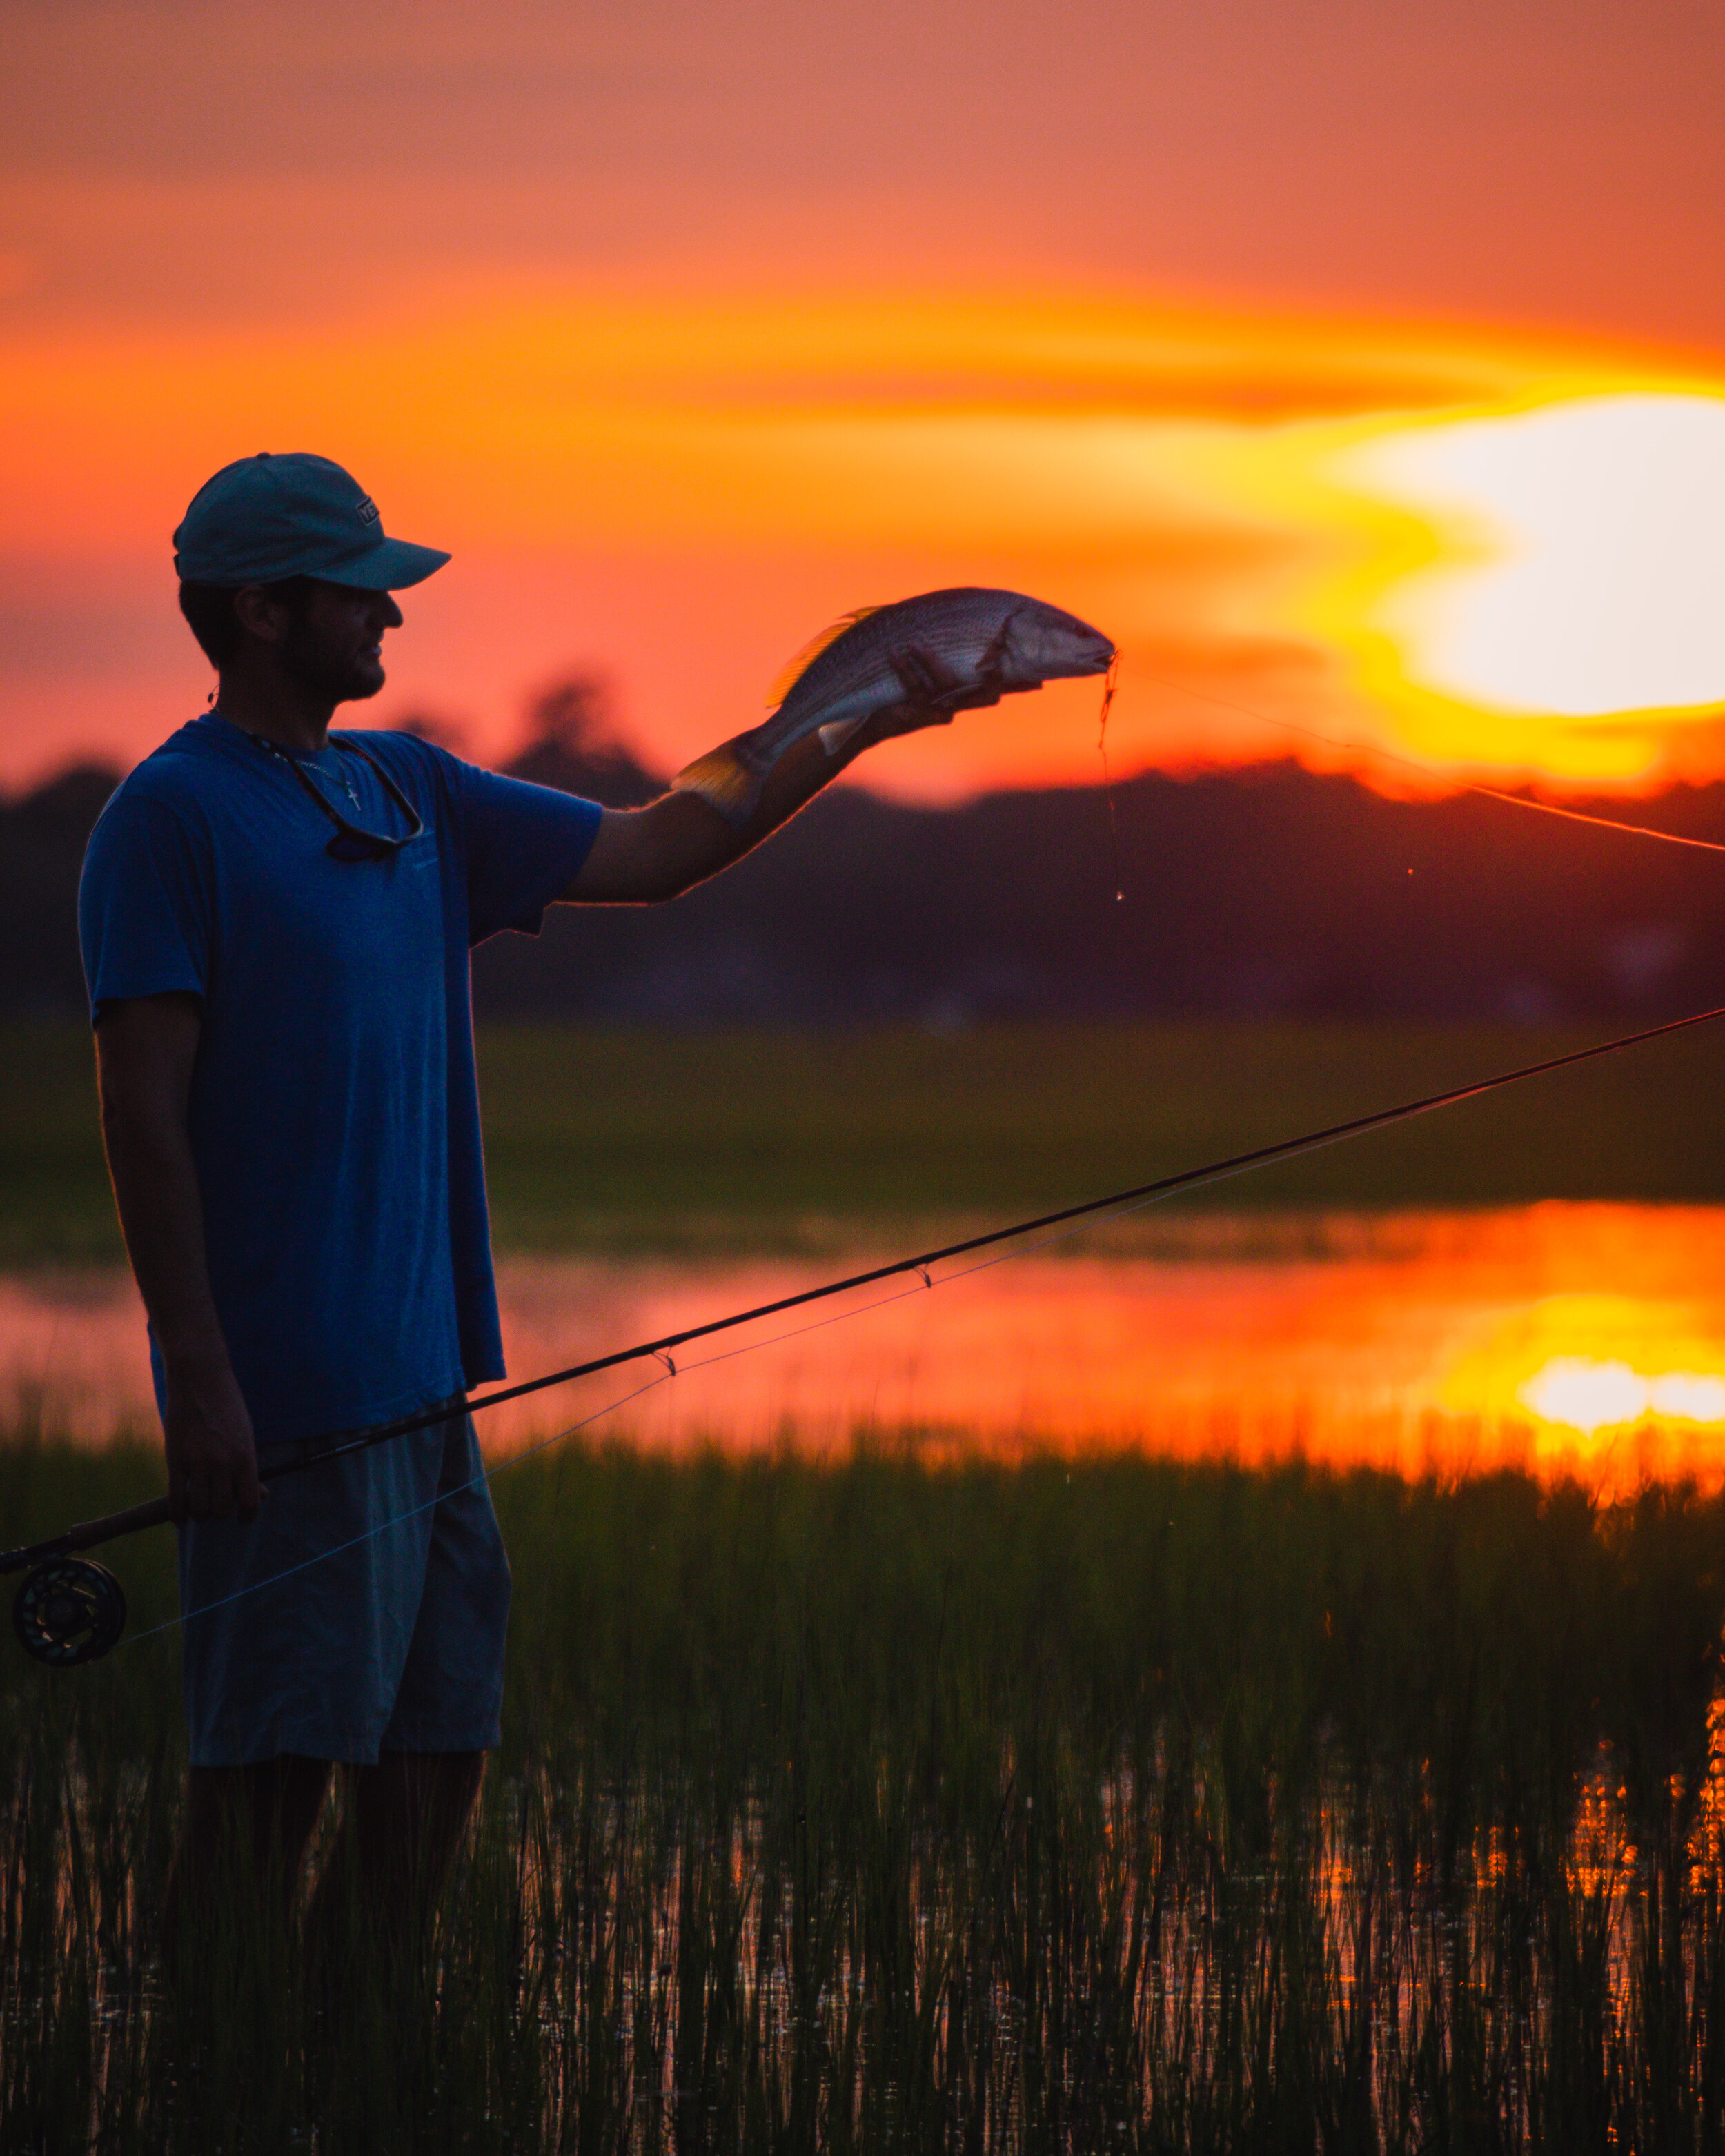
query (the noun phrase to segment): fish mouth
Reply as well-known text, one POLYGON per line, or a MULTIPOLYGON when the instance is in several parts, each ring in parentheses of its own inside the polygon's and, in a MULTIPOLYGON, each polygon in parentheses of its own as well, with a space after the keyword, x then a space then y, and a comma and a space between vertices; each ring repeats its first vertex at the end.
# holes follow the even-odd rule
POLYGON ((1058 672, 1069 677, 1083 677, 1106 673, 1114 664, 1118 656, 1117 648, 1099 637, 1094 642, 1070 652, 1059 665, 1058 672))

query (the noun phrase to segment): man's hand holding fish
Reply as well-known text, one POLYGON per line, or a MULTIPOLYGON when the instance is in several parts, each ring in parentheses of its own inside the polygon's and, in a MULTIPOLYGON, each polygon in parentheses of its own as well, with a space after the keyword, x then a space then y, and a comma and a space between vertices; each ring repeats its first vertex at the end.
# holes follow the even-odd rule
MULTIPOLYGON (((739 818, 734 798, 714 798, 680 773, 669 793, 642 810, 607 810, 588 860, 563 896, 574 903, 650 902, 674 896, 726 867, 788 820, 860 755, 882 742, 952 721, 956 711, 998 703, 1002 690, 967 680, 932 653, 911 648, 894 655, 901 695, 879 706, 851 733, 829 750, 813 730, 781 752, 769 772, 758 778, 744 770, 751 805, 739 818)), ((735 746, 728 742, 706 759, 726 772, 743 767, 732 761, 735 746)))
POLYGON ((999 703, 1006 690, 988 675, 970 681, 950 668, 933 652, 915 646, 892 654, 892 665, 904 690, 898 701, 882 706, 855 737, 859 751, 882 741, 950 722, 958 711, 989 707, 999 703))
POLYGON ((737 827, 750 819, 767 779, 795 745, 816 733, 829 757, 860 734, 875 740, 943 721, 952 711, 993 704, 1003 696, 1040 688, 1046 680, 1106 674, 1117 656, 1112 643, 1076 616, 1013 591, 959 587, 855 612, 834 624, 793 659, 773 687, 768 720, 686 767, 673 781, 674 788, 698 794, 737 827))

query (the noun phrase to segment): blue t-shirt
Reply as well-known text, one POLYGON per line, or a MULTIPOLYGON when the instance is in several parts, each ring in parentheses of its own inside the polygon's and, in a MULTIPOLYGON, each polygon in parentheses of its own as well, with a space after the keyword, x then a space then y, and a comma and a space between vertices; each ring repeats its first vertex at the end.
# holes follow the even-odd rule
MULTIPOLYGON (((235 1373, 260 1441, 282 1441, 377 1424, 505 1374, 491 1265, 470 1006, 469 947, 506 928, 536 933, 544 909, 582 867, 603 814, 595 804, 479 769, 412 736, 371 732, 331 736, 362 745, 418 812, 424 833, 387 859, 335 860, 325 850, 336 828, 280 759, 253 737, 213 713, 181 728, 121 784, 91 834, 80 891, 80 935, 94 1019, 110 1001, 181 990, 201 998, 203 1022, 187 1111, 213 1294, 235 1373)), ((405 820, 361 757, 331 747, 301 762, 332 807, 362 829, 397 834, 405 820)))

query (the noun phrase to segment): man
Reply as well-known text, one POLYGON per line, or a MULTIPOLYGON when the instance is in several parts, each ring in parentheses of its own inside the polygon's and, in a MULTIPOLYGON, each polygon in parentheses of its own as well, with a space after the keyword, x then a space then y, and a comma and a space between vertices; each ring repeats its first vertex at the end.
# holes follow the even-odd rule
POLYGON ((264 454, 224 467, 197 494, 175 536, 182 609, 218 675, 213 706, 144 761, 116 793, 91 838, 80 905, 106 1143, 126 1244, 146 1308, 179 1547, 190 1777, 168 1915, 201 1886, 224 1833, 240 1832, 257 1874, 290 1907, 334 1766, 350 1770, 343 1829, 362 1890, 398 1920, 444 1876, 498 1733, 509 1573, 462 1394, 504 1373, 490 1256, 469 1007, 468 948, 504 928, 536 933, 547 903, 644 903, 671 898, 739 858, 874 742, 951 718, 954 679, 921 652, 900 661, 906 696, 832 757, 813 735, 784 754, 741 829, 693 790, 618 812, 477 769, 411 736, 328 732, 336 707, 382 689, 382 638, 403 619, 392 593, 430 576, 449 556, 385 536, 377 510, 349 474, 321 457, 264 454), (444 1405, 440 1423, 261 1487, 258 1455, 444 1405))

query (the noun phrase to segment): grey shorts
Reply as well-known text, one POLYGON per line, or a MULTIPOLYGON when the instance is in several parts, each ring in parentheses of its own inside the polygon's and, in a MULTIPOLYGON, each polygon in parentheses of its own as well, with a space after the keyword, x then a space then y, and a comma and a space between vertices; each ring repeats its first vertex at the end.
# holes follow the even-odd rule
POLYGON ((384 1752, 478 1751, 497 1743, 510 1594, 510 1571, 469 1414, 459 1408, 441 1424, 272 1481, 255 1522, 191 1522, 179 1531, 183 1691, 193 1766, 249 1765, 286 1753, 370 1765, 384 1752))

